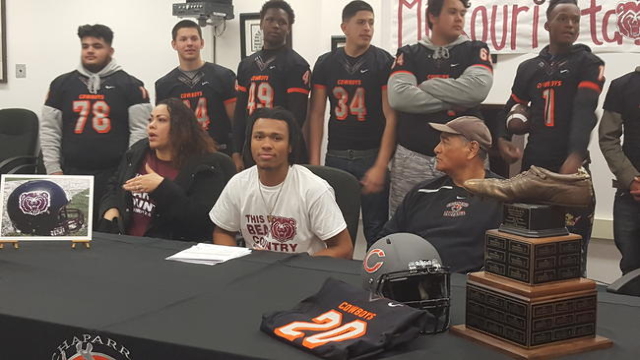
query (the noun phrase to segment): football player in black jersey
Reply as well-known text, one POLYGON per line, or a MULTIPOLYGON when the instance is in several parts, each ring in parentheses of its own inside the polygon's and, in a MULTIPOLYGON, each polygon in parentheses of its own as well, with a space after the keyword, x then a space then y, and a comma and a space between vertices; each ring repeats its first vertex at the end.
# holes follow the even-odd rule
MULTIPOLYGON (((234 143, 238 152, 243 150, 246 128, 246 120, 257 108, 281 106, 292 112, 301 127, 306 119, 308 98, 310 86, 310 69, 308 63, 285 43, 295 19, 294 12, 287 2, 280 0, 270 0, 265 3, 260 12, 260 26, 263 33, 263 48, 240 62, 237 73, 237 101, 233 125, 234 143)), ((298 154, 300 164, 307 161, 306 154, 298 154)), ((250 153, 245 152, 248 156, 244 159, 247 164, 251 164, 250 153)), ((300 150, 304 150, 307 146, 302 146, 300 150)))
MULTIPOLYGON (((130 145, 146 136, 146 127, 151 111, 148 94, 141 81, 125 72, 112 58, 114 51, 112 46, 113 32, 106 26, 97 24, 80 26, 78 30, 78 36, 81 41, 81 64, 76 70, 58 77, 51 83, 41 118, 40 137, 45 168, 48 174, 87 175, 94 175, 94 210, 98 207, 100 199, 105 192, 108 179, 115 171, 121 158, 130 145)), ((93 212, 97 217, 98 211, 93 212)))
POLYGON ((389 53, 370 44, 374 29, 374 13, 372 7, 366 2, 357 0, 349 3, 343 10, 341 27, 346 37, 346 45, 319 57, 314 68, 312 79, 313 87, 310 106, 310 132, 309 151, 311 164, 320 165, 321 152, 327 97, 329 98, 330 108, 328 143, 325 165, 342 169, 356 176, 363 185, 363 194, 361 199, 364 231, 368 244, 372 244, 388 218, 388 194, 387 167, 395 146, 396 115, 389 105, 387 98, 387 83, 393 58, 389 53))
POLYGON ((391 215, 409 190, 419 182, 444 175, 435 170, 435 159, 434 149, 439 141, 438 133, 429 126, 428 122, 445 123, 456 117, 466 115, 480 117, 479 106, 489 93, 493 80, 491 59, 487 45, 480 41, 471 41, 463 34, 464 18, 469 5, 467 0, 429 0, 426 16, 431 33, 416 44, 402 47, 398 51, 389 81, 388 93, 391 106, 398 111, 398 144, 391 169, 390 208, 391 215))
POLYGON ((201 125, 211 136, 215 140, 218 150, 232 155, 231 134, 231 123, 236 102, 235 85, 235 74, 230 70, 219 65, 203 61, 201 55, 201 50, 204 46, 201 29, 196 23, 190 20, 182 20, 175 25, 172 31, 172 46, 178 54, 179 66, 157 81, 155 85, 157 102, 173 97, 181 99, 194 111, 201 125))
MULTIPOLYGON (((530 107, 528 142, 523 155, 522 169, 526 170, 533 165, 564 174, 572 174, 577 172, 580 166, 588 165, 588 146, 591 132, 597 122, 595 111, 604 82, 604 62, 590 51, 586 45, 573 43, 577 40, 580 27, 580 11, 575 0, 552 0, 547 10, 547 20, 544 26, 549 33, 550 42, 537 57, 524 61, 518 68, 512 89, 512 94, 505 107, 507 113, 516 103, 530 107)), ((583 236, 583 273, 586 262, 586 250, 591 235, 594 207, 580 211, 567 213, 567 225, 570 231, 583 236)))

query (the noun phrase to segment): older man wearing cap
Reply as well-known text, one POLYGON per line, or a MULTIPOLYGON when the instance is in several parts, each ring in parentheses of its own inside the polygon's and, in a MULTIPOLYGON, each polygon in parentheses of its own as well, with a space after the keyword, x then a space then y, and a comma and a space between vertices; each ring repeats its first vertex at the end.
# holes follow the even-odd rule
POLYGON ((445 176, 420 183, 408 193, 394 215, 385 225, 379 237, 394 233, 403 232, 413 233, 426 239, 436 247, 445 265, 450 267, 450 271, 464 273, 477 270, 483 266, 484 236, 486 230, 498 227, 502 219, 502 207, 500 201, 471 196, 462 186, 466 180, 484 178, 499 178, 499 176, 484 168, 485 160, 492 141, 490 133, 483 121, 476 117, 464 116, 452 120, 445 124, 430 123, 431 127, 440 132, 440 141, 434 150, 436 157, 436 169, 445 173, 445 176))

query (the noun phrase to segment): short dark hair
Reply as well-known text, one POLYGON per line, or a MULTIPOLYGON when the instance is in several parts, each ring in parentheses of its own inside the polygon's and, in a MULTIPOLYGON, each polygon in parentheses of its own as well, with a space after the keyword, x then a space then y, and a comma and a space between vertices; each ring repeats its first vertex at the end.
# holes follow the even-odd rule
POLYGON ((547 20, 548 18, 549 20, 552 11, 556 7, 561 4, 572 4, 578 6, 577 1, 578 0, 551 0, 546 11, 547 20))
POLYGON ((269 9, 280 9, 285 11, 288 15, 289 21, 289 25, 292 25, 295 21, 295 15, 293 10, 287 2, 283 0, 270 0, 265 2, 262 7, 260 11, 260 18, 261 22, 265 17, 266 13, 269 9))
POLYGON ((182 100, 175 98, 168 98, 157 103, 157 106, 162 105, 166 105, 170 116, 170 125, 169 138, 172 148, 172 162, 176 168, 180 168, 192 157, 198 155, 215 152, 215 143, 208 133, 204 130, 195 115, 194 111, 185 104, 182 100))
MULTIPOLYGON (((436 17, 440 16, 445 0, 428 0, 427 15, 427 21, 429 29, 433 29, 432 28, 433 25, 429 19, 428 13, 429 14, 431 14, 436 17)), ((460 1, 463 5, 465 8, 469 8, 471 5, 468 0, 460 0, 460 1)))
POLYGON ((251 149, 252 133, 255 122, 259 119, 268 119, 281 120, 286 122, 289 133, 288 143, 292 150, 288 157, 288 162, 290 166, 299 162, 299 156, 301 153, 300 145, 301 131, 293 113, 280 106, 272 108, 261 108, 257 110, 249 117, 248 122, 244 149, 243 150, 243 156, 246 163, 253 164, 254 162, 252 158, 251 149))
POLYGON ((179 30, 183 28, 196 28, 201 39, 202 37, 202 32, 201 28, 198 24, 191 20, 182 20, 179 22, 173 27, 172 32, 172 40, 174 40, 175 41, 179 30))
POLYGON ((358 0, 354 0, 345 6, 342 13, 342 21, 345 22, 349 21, 353 17, 360 11, 368 11, 373 13, 374 11, 370 4, 369 4, 364 1, 358 0))
POLYGON ((111 46, 113 39, 114 34, 112 30, 108 27, 104 25, 99 24, 91 25, 87 24, 78 27, 78 33, 77 31, 78 36, 81 40, 85 37, 93 37, 103 39, 107 44, 111 46))

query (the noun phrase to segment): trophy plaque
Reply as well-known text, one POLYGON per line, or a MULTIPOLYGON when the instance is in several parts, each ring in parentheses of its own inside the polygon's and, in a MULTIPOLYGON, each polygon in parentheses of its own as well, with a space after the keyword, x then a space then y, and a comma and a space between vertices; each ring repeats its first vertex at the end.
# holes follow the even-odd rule
POLYGON ((485 237, 485 271, 503 276, 522 282, 530 284, 539 284, 553 281, 573 279, 581 277, 581 237, 574 234, 541 238, 530 238, 494 230, 488 230, 485 237))
POLYGON ((527 237, 533 237, 537 238, 541 237, 560 236, 570 234, 565 226, 565 213, 558 207, 543 205, 524 204, 520 203, 503 204, 503 222, 500 227, 500 231, 527 237))
POLYGON ((485 271, 469 274, 467 280, 465 325, 456 325, 451 328, 452 333, 488 346, 514 357, 524 359, 545 359, 610 347, 613 341, 596 335, 597 309, 597 292, 595 282, 581 277, 581 236, 568 233, 564 223, 564 213, 557 207, 526 204, 505 204, 503 223, 498 230, 487 230, 485 238, 485 271))

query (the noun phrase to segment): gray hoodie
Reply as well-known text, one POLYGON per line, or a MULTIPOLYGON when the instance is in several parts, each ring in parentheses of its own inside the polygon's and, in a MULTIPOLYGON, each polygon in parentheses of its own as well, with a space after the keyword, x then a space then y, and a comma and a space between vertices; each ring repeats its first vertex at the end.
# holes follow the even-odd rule
MULTIPOLYGON (((471 66, 466 69, 459 78, 435 78, 418 83, 415 75, 404 72, 396 72, 391 75, 388 82, 388 95, 390 104, 395 110, 416 114, 426 114, 446 110, 475 107, 484 101, 491 88, 493 80, 493 73, 488 69, 476 66, 471 66)), ((442 46, 435 46, 428 37, 423 38, 418 44, 434 51, 432 59, 449 58, 449 50, 458 45, 470 41, 466 36, 462 35, 452 43, 442 46)))

